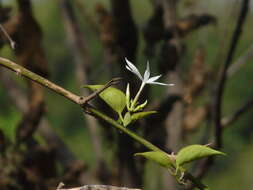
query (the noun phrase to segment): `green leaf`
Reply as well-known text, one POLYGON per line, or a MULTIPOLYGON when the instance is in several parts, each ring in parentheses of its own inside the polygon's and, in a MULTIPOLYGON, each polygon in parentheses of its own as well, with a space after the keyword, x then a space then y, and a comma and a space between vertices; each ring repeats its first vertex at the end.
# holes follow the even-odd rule
POLYGON ((176 163, 177 167, 181 166, 192 161, 193 161, 206 157, 217 155, 225 155, 225 153, 218 151, 206 146, 202 145, 191 145, 186 147, 185 147, 181 149, 178 153, 176 157, 176 163))
POLYGON ((124 117, 123 122, 123 124, 125 127, 130 124, 132 120, 131 121, 131 116, 129 112, 127 112, 124 117))
MULTIPOLYGON (((110 88, 107 88, 102 92, 99 94, 99 97, 103 99, 112 109, 118 113, 121 113, 124 109, 126 104, 125 100, 126 100, 125 94, 121 91, 119 89, 112 87, 108 87, 110 88)), ((84 87, 89 89, 93 91, 95 91, 100 89, 105 85, 85 85, 84 87)))
POLYGON ((138 156, 142 156, 149 160, 151 160, 166 168, 167 168, 173 165, 173 161, 170 156, 170 155, 163 152, 155 151, 151 151, 149 152, 137 153, 133 155, 138 156))
POLYGON ((140 112, 132 114, 131 119, 133 120, 131 121, 136 121, 137 120, 148 116, 152 114, 157 113, 156 111, 148 111, 144 112, 140 112))

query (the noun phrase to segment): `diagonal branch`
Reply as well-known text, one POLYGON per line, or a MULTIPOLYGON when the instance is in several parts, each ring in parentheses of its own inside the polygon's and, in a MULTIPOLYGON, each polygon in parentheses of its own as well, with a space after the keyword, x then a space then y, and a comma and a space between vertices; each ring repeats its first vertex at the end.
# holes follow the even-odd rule
POLYGON ((93 99, 103 91, 107 88, 117 83, 120 79, 121 78, 117 78, 113 79, 106 84, 105 85, 105 86, 100 89, 87 97, 79 96, 67 90, 48 80, 43 77, 40 76, 17 64, 7 59, 0 57, 0 64, 5 67, 15 72, 18 76, 20 75, 29 79, 61 95, 75 103, 82 106, 83 107, 85 107, 88 102, 93 99))
POLYGON ((14 41, 12 39, 8 33, 2 25, 1 23, 0 25, 0 29, 5 36, 8 40, 12 49, 15 49, 15 45, 16 45, 14 41))
POLYGON ((19 65, 7 59, 0 57, 0 64, 5 67, 15 72, 18 76, 20 75, 42 85, 43 86, 63 96, 68 99, 77 104, 79 104, 80 98, 80 97, 65 89, 46 79, 45 78, 38 75, 19 65))
POLYGON ((221 120, 222 110, 223 100, 222 102, 223 95, 225 88, 227 76, 227 71, 230 65, 234 55, 234 53, 238 44, 238 42, 242 32, 242 28, 246 18, 248 12, 249 0, 243 0, 241 6, 240 14, 237 21, 236 27, 233 34, 229 51, 225 62, 221 69, 221 74, 218 81, 218 84, 214 101, 214 110, 213 110, 215 126, 215 135, 216 147, 221 149, 222 145, 222 125, 221 120))
POLYGON ((102 92, 109 87, 113 85, 119 84, 117 83, 123 79, 121 78, 117 77, 119 78, 114 78, 108 82, 102 87, 96 91, 95 91, 91 94, 85 97, 81 97, 80 102, 78 102, 82 105, 84 105, 88 103, 88 102, 96 97, 102 92))

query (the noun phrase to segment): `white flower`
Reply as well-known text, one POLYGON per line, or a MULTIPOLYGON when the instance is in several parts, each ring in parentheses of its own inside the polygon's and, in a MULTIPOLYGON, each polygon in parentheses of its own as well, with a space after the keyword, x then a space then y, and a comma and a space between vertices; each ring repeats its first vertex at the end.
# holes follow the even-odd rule
POLYGON ((127 106, 128 110, 134 112, 139 110, 140 109, 144 108, 147 103, 148 102, 145 102, 142 104, 138 106, 138 100, 143 89, 146 84, 152 84, 161 85, 172 86, 175 84, 168 84, 157 82, 154 81, 158 80, 161 76, 162 75, 155 76, 150 78, 150 73, 149 62, 147 62, 147 65, 143 78, 137 68, 131 62, 125 58, 126 64, 127 62, 126 69, 128 70, 137 76, 142 82, 140 88, 137 93, 134 99, 133 100, 129 100, 131 99, 127 96, 130 96, 129 88, 129 84, 126 91, 127 97, 127 106))
POLYGON ((133 64, 128 60, 126 59, 128 58, 125 58, 126 64, 127 62, 126 69, 127 69, 134 74, 142 81, 143 85, 148 84, 164 85, 168 86, 172 86, 175 84, 167 84, 158 82, 154 82, 159 79, 162 75, 160 75, 149 78, 150 77, 150 73, 149 62, 147 62, 147 64, 145 72, 143 78, 141 75, 137 68, 136 68, 134 64, 133 64))

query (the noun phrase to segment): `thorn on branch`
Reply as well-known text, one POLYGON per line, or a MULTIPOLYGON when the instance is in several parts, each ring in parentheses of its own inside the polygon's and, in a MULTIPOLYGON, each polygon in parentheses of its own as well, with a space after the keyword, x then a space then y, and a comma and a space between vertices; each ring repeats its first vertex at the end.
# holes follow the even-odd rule
POLYGON ((63 189, 62 188, 65 184, 62 182, 60 182, 57 187, 57 190, 63 189))
POLYGON ((88 102, 92 100, 96 97, 102 92, 111 86, 114 85, 118 84, 122 79, 123 78, 114 78, 108 82, 101 88, 89 95, 90 96, 85 97, 81 96, 79 100, 79 105, 80 103, 81 107, 85 107, 88 102))
POLYGON ((14 50, 16 46, 15 40, 14 42, 3 26, 0 24, 0 28, 3 33, 8 40, 12 49, 14 50))

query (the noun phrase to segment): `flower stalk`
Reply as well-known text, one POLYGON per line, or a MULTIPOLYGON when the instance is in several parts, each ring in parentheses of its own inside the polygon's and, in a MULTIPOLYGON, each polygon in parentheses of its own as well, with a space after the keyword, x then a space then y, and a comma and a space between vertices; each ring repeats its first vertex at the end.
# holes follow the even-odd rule
POLYGON ((142 82, 142 83, 136 95, 131 104, 130 109, 131 110, 133 110, 135 107, 139 98, 142 91, 144 89, 145 83, 142 82))

